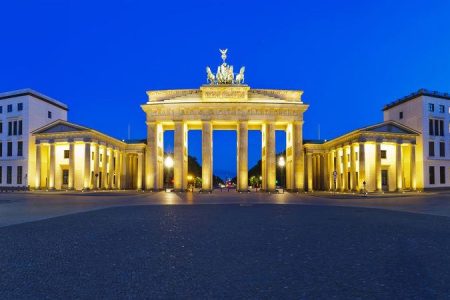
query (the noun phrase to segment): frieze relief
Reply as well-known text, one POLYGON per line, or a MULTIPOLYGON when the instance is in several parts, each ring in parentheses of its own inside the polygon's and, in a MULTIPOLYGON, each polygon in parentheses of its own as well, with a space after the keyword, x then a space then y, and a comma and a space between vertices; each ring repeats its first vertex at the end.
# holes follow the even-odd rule
POLYGON ((175 116, 232 116, 284 116, 289 117, 302 116, 303 111, 294 109, 266 109, 236 108, 220 108, 216 109, 204 108, 190 108, 174 109, 165 108, 161 109, 153 109, 148 111, 148 117, 165 117, 172 118, 175 116))

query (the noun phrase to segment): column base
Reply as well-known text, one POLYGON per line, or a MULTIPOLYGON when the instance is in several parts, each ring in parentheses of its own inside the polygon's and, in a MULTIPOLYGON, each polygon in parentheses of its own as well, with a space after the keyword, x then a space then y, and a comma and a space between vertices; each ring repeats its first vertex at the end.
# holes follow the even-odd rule
POLYGON ((403 189, 402 188, 398 188, 397 187, 396 192, 401 193, 403 192, 403 189))

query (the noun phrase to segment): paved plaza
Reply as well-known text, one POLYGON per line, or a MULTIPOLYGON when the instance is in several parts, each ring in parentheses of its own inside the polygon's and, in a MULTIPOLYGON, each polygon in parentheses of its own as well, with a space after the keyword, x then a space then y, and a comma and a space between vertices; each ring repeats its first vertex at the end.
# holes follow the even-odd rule
POLYGON ((62 192, 8 193, 0 194, 0 263, 0 299, 43 298, 295 298, 446 298, 450 293, 450 256, 450 194, 445 192, 407 194, 361 195, 320 193, 314 194, 275 194, 223 192, 216 191, 212 194, 182 193, 95 192, 85 193, 62 192))

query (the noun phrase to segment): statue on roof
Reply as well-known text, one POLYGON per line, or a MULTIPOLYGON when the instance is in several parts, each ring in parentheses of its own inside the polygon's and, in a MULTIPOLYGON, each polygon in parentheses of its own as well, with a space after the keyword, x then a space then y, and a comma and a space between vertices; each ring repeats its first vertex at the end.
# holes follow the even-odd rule
POLYGON ((244 81, 244 75, 245 67, 241 67, 240 73, 236 74, 236 78, 233 70, 233 66, 226 63, 227 53, 228 49, 219 49, 223 62, 217 69, 216 75, 214 75, 209 67, 206 68, 207 76, 207 82, 212 85, 215 84, 242 84, 244 81))

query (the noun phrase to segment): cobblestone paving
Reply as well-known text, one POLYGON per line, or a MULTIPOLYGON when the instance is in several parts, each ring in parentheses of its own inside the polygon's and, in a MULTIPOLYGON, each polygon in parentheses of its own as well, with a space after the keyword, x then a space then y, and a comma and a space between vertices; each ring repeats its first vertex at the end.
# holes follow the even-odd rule
POLYGON ((116 207, 75 214, 0 228, 0 299, 85 298, 121 299, 126 298, 263 298, 293 298, 298 299, 341 298, 387 299, 410 298, 424 299, 447 298, 450 294, 450 219, 446 217, 365 208, 305 205, 274 205, 245 203, 224 205, 161 205, 116 207))

